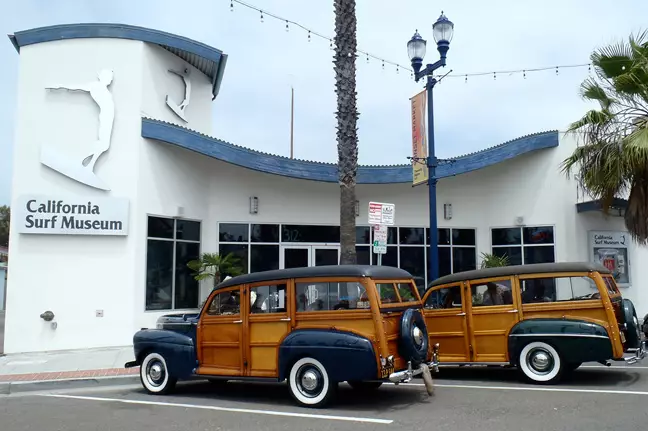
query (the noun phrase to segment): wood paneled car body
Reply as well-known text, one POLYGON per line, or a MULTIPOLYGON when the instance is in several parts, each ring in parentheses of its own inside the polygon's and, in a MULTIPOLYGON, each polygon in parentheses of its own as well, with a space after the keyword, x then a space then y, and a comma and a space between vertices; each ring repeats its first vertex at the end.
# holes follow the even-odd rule
POLYGON ((424 295, 424 312, 431 342, 442 346, 439 356, 439 364, 499 364, 516 366, 527 379, 539 383, 557 382, 565 372, 573 371, 584 362, 595 361, 606 364, 611 360, 633 364, 645 357, 645 346, 632 301, 623 298, 609 270, 603 266, 586 263, 547 263, 483 269, 453 274, 438 279, 431 283, 424 295), (631 357, 624 357, 624 353, 632 353, 631 357))
POLYGON ((126 367, 139 365, 142 384, 149 393, 168 393, 179 379, 204 378, 216 382, 231 380, 264 379, 271 381, 287 381, 292 395, 297 402, 311 407, 324 405, 335 392, 338 382, 348 381, 353 388, 374 389, 387 380, 396 383, 405 382, 429 369, 437 371, 437 346, 430 346, 419 293, 410 274, 402 269, 381 266, 337 265, 267 271, 238 276, 220 283, 209 295, 199 315, 185 317, 173 316, 161 319, 161 329, 144 329, 133 335, 135 361, 127 363, 126 367))

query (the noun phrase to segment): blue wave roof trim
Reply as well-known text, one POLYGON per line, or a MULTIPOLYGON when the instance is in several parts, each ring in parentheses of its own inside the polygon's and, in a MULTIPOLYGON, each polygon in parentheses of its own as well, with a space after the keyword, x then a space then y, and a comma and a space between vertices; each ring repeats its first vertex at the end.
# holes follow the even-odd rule
MULTIPOLYGON (((229 143, 174 124, 147 118, 142 118, 141 134, 143 138, 156 140, 170 144, 235 165, 262 172, 300 179, 338 183, 337 164, 293 159, 261 152, 229 143)), ((442 164, 437 168, 438 178, 449 177, 477 170, 538 150, 557 147, 559 143, 559 132, 555 130, 525 136, 484 150, 451 159, 451 163, 442 164)), ((387 184, 412 182, 412 168, 411 164, 381 166, 371 165, 362 165, 358 167, 357 184, 387 184)))
POLYGON ((8 36, 18 53, 21 47, 46 42, 70 39, 97 38, 111 38, 135 40, 155 44, 176 55, 199 70, 212 80, 212 94, 214 99, 218 94, 227 60, 227 55, 215 48, 194 40, 160 31, 131 25, 110 23, 81 23, 77 24, 66 24, 43 27, 20 31, 8 36))

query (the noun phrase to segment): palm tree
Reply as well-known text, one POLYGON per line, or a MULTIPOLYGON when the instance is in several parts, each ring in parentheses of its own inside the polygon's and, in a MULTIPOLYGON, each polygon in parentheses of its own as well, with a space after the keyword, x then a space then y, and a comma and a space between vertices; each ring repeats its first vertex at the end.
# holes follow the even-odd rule
POLYGON ((340 241, 341 247, 340 264, 353 264, 357 263, 355 238, 356 233, 355 204, 356 199, 355 188, 356 184, 358 149, 357 127, 358 113, 356 103, 356 51, 357 47, 356 30, 355 0, 334 0, 335 18, 335 39, 334 68, 336 81, 335 88, 337 95, 337 109, 336 113, 337 123, 338 175, 340 190, 340 241))
POLYGON ((577 148, 570 157, 562 161, 562 170, 568 175, 575 170, 581 186, 595 199, 600 200, 602 208, 606 214, 614 199, 629 190, 628 207, 625 214, 625 225, 638 244, 648 245, 648 31, 635 35, 631 35, 628 40, 598 49, 590 55, 596 77, 585 80, 580 87, 583 99, 599 103, 600 109, 591 110, 568 128, 568 133, 575 133, 585 144, 577 148))
POLYGON ((10 207, 4 205, 0 207, 0 246, 8 247, 9 238, 10 218, 10 207))
POLYGON ((200 257, 187 263, 187 267, 194 271, 194 278, 199 281, 213 277, 213 285, 215 288, 225 276, 233 276, 240 275, 243 271, 238 257, 232 253, 222 256, 217 253, 203 253, 200 257))

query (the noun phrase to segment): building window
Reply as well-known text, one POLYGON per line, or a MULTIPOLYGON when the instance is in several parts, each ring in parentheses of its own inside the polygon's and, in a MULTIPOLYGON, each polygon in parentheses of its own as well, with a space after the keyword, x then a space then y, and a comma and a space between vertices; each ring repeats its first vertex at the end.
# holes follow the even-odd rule
MULTIPOLYGON (((240 258, 241 265, 244 273, 276 269, 280 268, 280 256, 283 244, 295 247, 322 244, 339 244, 340 226, 274 224, 219 223, 219 253, 223 255, 232 253, 240 258)), ((381 256, 382 265, 398 267, 406 270, 412 274, 419 289, 424 290, 426 285, 429 271, 428 258, 429 229, 421 227, 393 227, 388 227, 387 253, 381 256)), ((457 229, 443 228, 438 230, 440 276, 456 272, 475 269, 477 264, 476 247, 476 229, 457 229)), ((356 251, 358 264, 378 265, 378 255, 373 252, 371 227, 359 225, 356 229, 356 251)), ((294 253, 304 254, 304 262, 308 259, 301 249, 296 249, 294 253)), ((222 274, 223 278, 230 274, 222 274)))
POLYGON ((531 226, 529 227, 495 228, 491 229, 492 237, 492 253, 499 256, 508 256, 510 265, 514 265, 555 262, 554 228, 551 226, 531 226))
POLYGON ((187 266, 187 262, 199 258, 200 252, 201 223, 197 221, 149 216, 147 232, 147 253, 146 298, 145 307, 146 311, 180 309, 193 309, 198 307, 199 289, 199 284, 191 274, 191 270, 187 266))

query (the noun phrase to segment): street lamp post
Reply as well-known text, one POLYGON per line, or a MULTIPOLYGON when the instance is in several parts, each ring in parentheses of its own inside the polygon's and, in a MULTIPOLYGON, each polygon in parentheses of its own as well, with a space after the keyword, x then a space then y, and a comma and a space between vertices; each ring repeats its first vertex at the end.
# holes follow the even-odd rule
POLYGON ((417 31, 407 45, 408 53, 414 72, 415 82, 426 76, 428 137, 428 155, 425 161, 428 169, 430 235, 429 254, 428 253, 430 272, 428 276, 428 283, 439 276, 438 232, 436 202, 436 188, 437 184, 436 169, 438 165, 438 160, 435 155, 434 127, 433 114, 433 89, 438 81, 433 75, 434 71, 446 65, 446 55, 453 36, 454 25, 443 13, 433 25, 433 35, 441 58, 434 63, 428 64, 421 70, 426 50, 426 42, 417 31))

